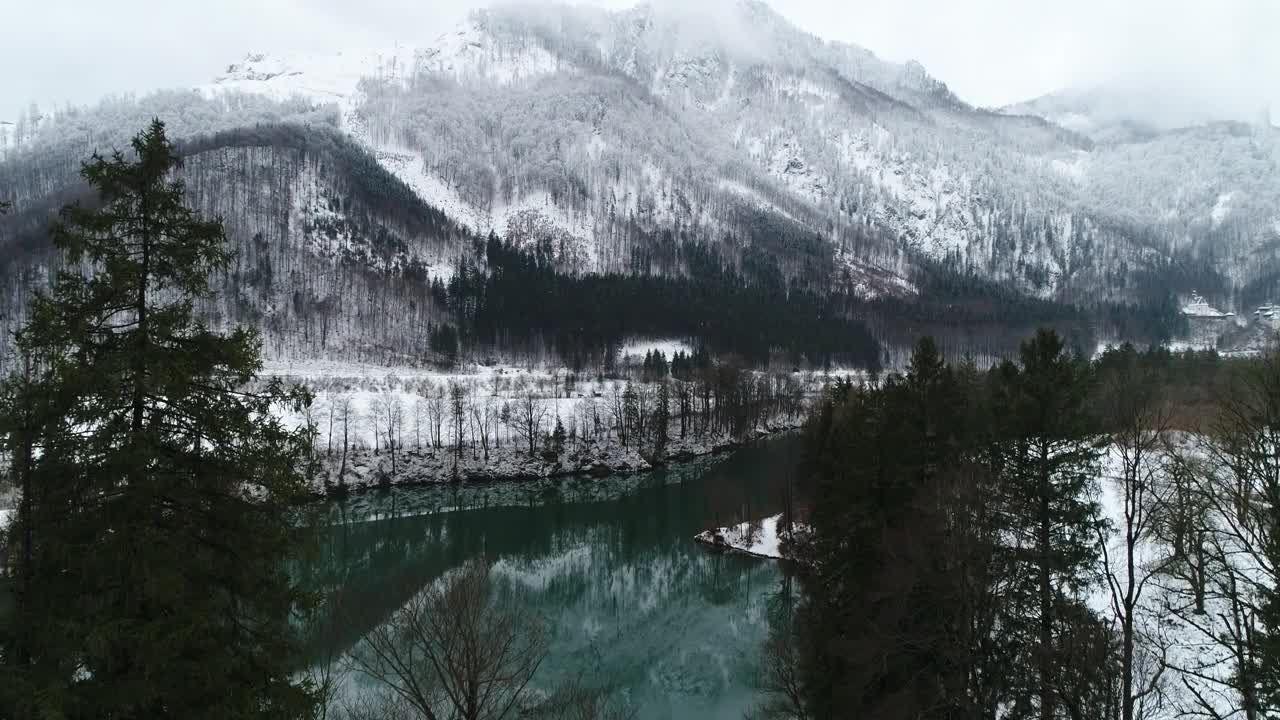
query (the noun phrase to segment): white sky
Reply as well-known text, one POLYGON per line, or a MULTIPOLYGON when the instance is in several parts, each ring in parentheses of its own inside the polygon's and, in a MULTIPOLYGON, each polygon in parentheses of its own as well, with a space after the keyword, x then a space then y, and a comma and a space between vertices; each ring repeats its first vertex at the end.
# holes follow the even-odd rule
MULTIPOLYGON (((799 26, 822 37, 856 43, 892 60, 918 59, 964 99, 977 105, 997 106, 1033 97, 1059 88, 1115 80, 1167 89, 1193 101, 1232 107, 1235 114, 1252 114, 1269 104, 1280 117, 1280 0, 772 0, 771 6, 799 26)), ((107 94, 204 83, 249 51, 284 52, 427 43, 462 20, 482 0, 0 0, 0 119, 11 119, 33 100, 44 106, 91 102, 107 94)), ((595 4, 625 8, 635 0, 595 0, 595 4)), ((661 2, 699 2, 705 0, 657 0, 661 2)))

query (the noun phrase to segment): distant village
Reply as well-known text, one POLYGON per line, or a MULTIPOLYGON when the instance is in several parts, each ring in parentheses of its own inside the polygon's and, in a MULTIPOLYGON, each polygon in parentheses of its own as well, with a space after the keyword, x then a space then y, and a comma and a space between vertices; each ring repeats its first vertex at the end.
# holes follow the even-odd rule
POLYGON ((1276 331, 1280 331, 1280 304, 1266 304, 1258 306, 1252 313, 1252 318, 1237 316, 1235 312, 1218 310, 1198 293, 1193 293, 1188 303, 1183 306, 1181 311, 1188 322, 1188 335, 1173 345, 1186 349, 1216 349, 1227 354, 1246 354, 1262 349, 1276 331))

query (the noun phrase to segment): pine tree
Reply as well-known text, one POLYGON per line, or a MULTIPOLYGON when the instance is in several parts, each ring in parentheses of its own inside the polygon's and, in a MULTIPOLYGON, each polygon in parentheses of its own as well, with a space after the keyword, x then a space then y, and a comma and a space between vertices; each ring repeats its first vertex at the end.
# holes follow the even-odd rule
POLYGON ((258 336, 244 328, 220 336, 193 318, 193 302, 208 295, 207 276, 228 266, 222 224, 202 219, 183 204, 184 184, 173 177, 181 162, 158 120, 132 141, 134 157, 93 155, 81 173, 102 199, 99 208, 66 207, 54 232, 55 245, 65 253, 67 264, 49 295, 34 298, 30 322, 16 339, 20 352, 34 361, 31 377, 11 379, 6 405, 12 408, 32 392, 44 399, 21 433, 10 433, 8 442, 28 442, 41 450, 30 457, 31 510, 17 519, 21 531, 32 530, 32 564, 17 580, 30 586, 30 598, 11 617, 36 653, 4 653, 0 679, 1 716, 89 718, 286 718, 306 716, 312 705, 311 693, 289 675, 294 645, 288 617, 306 599, 284 570, 290 551, 301 539, 290 518, 306 488, 300 473, 310 440, 305 431, 288 431, 275 417, 276 407, 303 407, 310 398, 275 381, 253 387, 260 365, 258 336))
POLYGON ((557 416, 551 439, 552 441, 551 445, 554 453, 558 457, 563 454, 567 438, 567 433, 559 416, 557 416))
MULTIPOLYGON (((625 427, 623 434, 629 438, 636 438, 636 446, 643 446, 644 439, 641 429, 642 424, 640 419, 639 400, 638 394, 632 383, 628 382, 622 395, 623 413, 621 420, 625 427)), ((625 438, 622 444, 626 445, 625 438)))
POLYGON ((793 717, 957 718, 968 704, 963 630, 968 619, 960 587, 963 580, 953 546, 960 543, 946 503, 953 495, 953 470, 961 464, 960 387, 931 340, 925 339, 916 348, 907 377, 892 376, 880 389, 841 387, 832 405, 811 425, 806 469, 816 486, 811 518, 812 537, 800 543, 801 571, 808 586, 822 590, 810 593, 798 612, 799 644, 807 650, 800 676, 802 710, 793 717))
POLYGON ((665 456, 669 437, 670 403, 670 396, 669 383, 663 380, 658 383, 658 391, 652 426, 655 437, 654 442, 654 456, 660 459, 665 456))
POLYGON ((1091 491, 1098 473, 1098 452, 1091 444, 1092 427, 1086 408, 1090 379, 1088 363, 1067 351, 1063 342, 1053 331, 1042 330, 1021 346, 1020 367, 1007 363, 997 372, 1002 397, 996 401, 1003 410, 1006 484, 1012 516, 1021 522, 1012 531, 1025 548, 1019 579, 1024 607, 1011 606, 1009 632, 1020 632, 1011 626, 1022 625, 1032 649, 1029 666, 1034 669, 1025 692, 1044 720, 1052 720, 1063 697, 1064 674, 1072 672, 1060 656, 1059 642, 1071 639, 1065 609, 1069 603, 1064 593, 1082 589, 1098 560, 1096 510, 1091 491))

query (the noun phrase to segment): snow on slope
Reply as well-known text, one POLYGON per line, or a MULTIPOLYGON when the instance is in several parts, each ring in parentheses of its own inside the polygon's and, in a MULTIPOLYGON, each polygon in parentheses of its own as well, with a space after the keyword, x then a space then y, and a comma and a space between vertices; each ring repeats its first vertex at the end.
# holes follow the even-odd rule
MULTIPOLYGON (((251 56, 208 86, 313 98, 340 107, 343 126, 428 202, 476 233, 492 231, 529 242, 551 240, 566 263, 586 270, 627 268, 627 254, 611 245, 624 222, 648 230, 676 227, 707 235, 740 230, 732 213, 746 203, 832 240, 836 248, 857 248, 853 264, 886 263, 895 275, 910 272, 865 243, 867 234, 886 246, 962 266, 1047 298, 1064 292, 1125 295, 1127 284, 1107 282, 1121 261, 1131 275, 1157 254, 1141 235, 1104 220, 1136 214, 1138 224, 1200 223, 1167 240, 1179 250, 1222 224, 1251 225, 1270 199, 1212 163, 1197 178, 1161 160, 1181 147, 1176 142, 1135 149, 1098 144, 1037 121, 974 111, 917 67, 883 62, 867 51, 821 40, 798 30, 762 3, 735 2, 728 9, 752 47, 727 41, 730 26, 694 28, 688 12, 645 5, 626 11, 527 5, 476 12, 464 25, 424 46, 305 56, 251 56), (437 79, 399 93, 375 86, 378 80, 403 83, 414 77, 437 79), (436 142, 432 122, 460 129, 450 141, 436 142), (528 113, 505 111, 528 100, 528 113)), ((1069 113, 1115 104, 1089 95, 1023 110, 1049 116, 1062 105, 1064 122, 1088 120, 1069 113)), ((1181 154, 1199 158, 1220 145, 1235 162, 1245 143, 1229 133, 1211 134, 1181 154)), ((1250 184, 1265 175, 1260 162, 1241 165, 1250 184)), ((1246 257, 1240 251, 1212 257, 1246 257)))
POLYGON ((529 44, 514 53, 498 48, 488 33, 473 20, 456 31, 442 35, 429 47, 420 52, 418 71, 450 76, 458 80, 480 77, 499 84, 510 84, 557 72, 563 67, 561 59, 540 46, 529 44))
MULTIPOLYGON (((972 207, 980 201, 972 179, 963 170, 904 151, 890 131, 874 122, 868 135, 848 129, 841 91, 821 72, 749 64, 735 49, 686 42, 668 53, 667 39, 640 28, 636 37, 610 30, 600 31, 602 61, 608 63, 613 50, 630 54, 632 75, 678 111, 707 116, 714 135, 721 129, 761 173, 748 181, 721 175, 717 158, 709 168, 712 189, 808 227, 836 241, 851 223, 874 223, 895 229, 908 245, 938 259, 969 248, 980 231, 972 207), (877 187, 880 195, 855 218, 824 222, 822 216, 831 216, 851 181, 849 170, 877 187), (756 94, 782 112, 795 112, 800 126, 762 124, 749 108, 756 94), (740 123, 718 124, 740 111, 755 127, 745 136, 740 123), (819 128, 832 140, 818 144, 796 133, 819 128)), ((435 75, 467 85, 474 81, 510 85, 546 75, 577 72, 558 45, 574 39, 544 40, 536 31, 500 14, 477 13, 457 31, 440 36, 431 46, 279 58, 257 55, 229 68, 212 88, 257 89, 277 97, 300 95, 339 105, 344 129, 373 150, 379 162, 427 201, 478 234, 493 231, 513 239, 552 240, 564 262, 585 270, 601 269, 596 237, 618 218, 633 218, 644 226, 695 226, 716 233, 723 220, 707 215, 712 204, 693 172, 652 158, 627 135, 616 150, 599 129, 579 148, 556 159, 600 166, 605 186, 593 185, 585 207, 539 191, 520 191, 508 202, 477 206, 475 187, 463 194, 429 167, 415 151, 388 143, 385 127, 375 134, 361 120, 361 77, 404 83, 414 76, 435 75)), ((753 29, 766 45, 776 42, 808 48, 816 40, 795 30, 762 8, 746 4, 741 9, 770 27, 753 29)), ((895 292, 905 281, 880 282, 895 273, 882 268, 863 269, 865 258, 842 258, 869 293, 895 292)), ((611 112, 607 97, 600 99, 600 122, 611 112)), ((613 23, 630 16, 624 13, 608 16, 613 23)), ((519 178, 502 178, 518 187, 519 178)))
POLYGON ((200 89, 210 96, 224 91, 256 92, 278 99, 303 97, 322 104, 332 103, 339 107, 342 129, 369 148, 381 165, 411 188, 419 197, 471 231, 484 236, 491 231, 507 237, 550 238, 560 249, 563 262, 583 270, 597 269, 598 256, 592 241, 594 216, 585 212, 575 213, 556 204, 548 192, 534 191, 484 209, 473 205, 441 177, 429 171, 421 157, 412 150, 391 143, 377 142, 358 111, 364 97, 359 84, 366 79, 407 84, 420 75, 441 75, 459 82, 474 81, 514 84, 566 69, 567 64, 541 47, 530 43, 517 50, 501 46, 473 20, 454 32, 443 34, 430 46, 423 48, 398 45, 391 48, 349 52, 278 55, 252 54, 228 68, 215 82, 200 89))
POLYGON ((562 63, 543 48, 531 45, 516 53, 497 47, 486 32, 474 22, 469 22, 456 31, 439 36, 432 44, 421 48, 400 44, 387 48, 339 51, 331 53, 295 53, 279 55, 252 52, 240 62, 230 65, 212 84, 202 87, 203 91, 236 90, 265 94, 280 99, 300 96, 323 102, 329 101, 347 105, 357 97, 361 79, 409 82, 419 73, 445 74, 459 80, 475 78, 502 84, 508 84, 559 71, 562 63))
POLYGON ((304 97, 319 102, 335 102, 345 107, 356 92, 360 81, 365 77, 409 79, 415 66, 415 52, 411 47, 397 45, 391 48, 356 51, 340 51, 333 53, 298 53, 283 55, 249 54, 241 62, 230 65, 213 83, 202 88, 206 92, 237 90, 262 94, 281 100, 296 97, 304 97))

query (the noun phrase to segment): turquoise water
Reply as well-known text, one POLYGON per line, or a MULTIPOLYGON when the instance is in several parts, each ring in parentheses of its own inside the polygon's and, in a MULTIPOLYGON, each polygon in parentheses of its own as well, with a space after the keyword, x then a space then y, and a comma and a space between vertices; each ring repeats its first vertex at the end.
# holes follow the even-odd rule
POLYGON ((710 553, 691 538, 706 527, 762 517, 780 511, 783 485, 795 464, 798 440, 782 438, 720 458, 639 476, 500 484, 460 488, 421 488, 366 495, 333 505, 320 556, 303 568, 310 583, 324 593, 333 619, 312 641, 311 652, 318 657, 345 650, 427 584, 476 555, 486 556, 499 587, 539 613, 553 632, 550 652, 535 681, 543 689, 576 678, 585 685, 602 688, 638 710, 638 718, 738 718, 754 703, 758 650, 768 630, 769 607, 779 599, 784 575, 774 561, 710 553))

